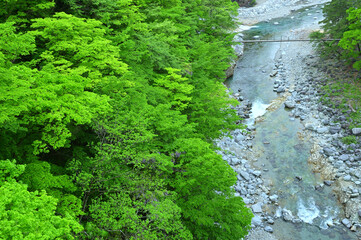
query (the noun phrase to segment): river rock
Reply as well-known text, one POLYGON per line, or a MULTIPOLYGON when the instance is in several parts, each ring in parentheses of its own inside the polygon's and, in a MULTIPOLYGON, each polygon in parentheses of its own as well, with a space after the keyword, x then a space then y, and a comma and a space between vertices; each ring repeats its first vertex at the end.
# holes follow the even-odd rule
POLYGON ((293 216, 291 211, 284 208, 283 210, 282 208, 282 216, 285 221, 291 221, 293 220, 293 216))
POLYGON ((341 129, 341 127, 339 126, 330 126, 329 128, 329 132, 332 134, 338 133, 341 129))
POLYGON ((339 160, 344 161, 345 161, 349 160, 349 156, 345 154, 342 154, 339 158, 339 160))
POLYGON ((333 181, 327 180, 325 180, 324 183, 325 185, 330 186, 332 185, 333 181))
POLYGON ((252 224, 255 226, 259 226, 262 225, 262 220, 260 216, 258 215, 256 215, 252 218, 251 223, 252 224))
POLYGON ((252 208, 251 206, 253 212, 256 213, 262 213, 262 205, 264 205, 260 202, 257 203, 253 205, 252 204, 252 208))
POLYGON ((270 73, 270 77, 274 77, 279 73, 277 72, 279 71, 275 70, 270 73))
POLYGON ((361 219, 361 208, 358 212, 358 215, 361 219))
POLYGON ((240 171, 240 175, 246 180, 249 181, 250 179, 249 173, 248 173, 244 171, 240 171))
POLYGON ((241 159, 236 158, 232 158, 232 162, 231 160, 232 164, 233 165, 237 165, 241 163, 241 159))
POLYGON ((361 135, 361 128, 353 128, 352 131, 353 135, 358 135, 356 136, 361 135))
POLYGON ((286 92, 285 91, 285 87, 283 86, 279 86, 276 91, 278 93, 286 92))
POLYGON ((273 228, 269 226, 266 226, 264 229, 266 232, 273 233, 273 228))
POLYGON ((285 107, 291 109, 295 108, 296 104, 294 101, 287 101, 283 104, 285 104, 285 107))
POLYGON ((269 197, 272 202, 276 202, 278 199, 278 195, 274 195, 276 194, 273 195, 269 197))
POLYGON ((314 131, 314 126, 312 125, 314 124, 309 123, 305 124, 305 127, 307 130, 314 131))
POLYGON ((345 175, 347 176, 344 176, 343 180, 348 181, 352 180, 351 179, 351 176, 349 175, 345 175))
POLYGON ((322 134, 327 132, 330 130, 326 127, 321 127, 317 129, 317 133, 322 134))
POLYGON ((348 228, 352 227, 351 226, 351 222, 346 218, 345 217, 342 221, 342 224, 348 228))
POLYGON ((252 173, 252 174, 257 177, 260 177, 261 175, 261 171, 257 170, 252 173))
POLYGON ((330 156, 334 154, 335 152, 335 150, 327 147, 323 149, 323 150, 325 154, 325 155, 330 156))
POLYGON ((239 134, 235 137, 235 141, 238 143, 240 143, 245 140, 246 137, 244 135, 240 134, 239 134))

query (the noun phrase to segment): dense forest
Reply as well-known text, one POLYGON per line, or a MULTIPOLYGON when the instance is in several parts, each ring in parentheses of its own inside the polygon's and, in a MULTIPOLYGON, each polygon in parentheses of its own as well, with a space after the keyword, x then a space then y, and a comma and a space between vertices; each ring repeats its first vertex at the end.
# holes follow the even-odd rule
POLYGON ((8 0, 0 2, 0 129, 0 226, 0 237, 6 239, 74 239, 239 239, 249 231, 252 214, 240 197, 235 197, 233 188, 236 178, 234 171, 215 151, 214 140, 237 128, 238 115, 229 107, 237 103, 227 95, 224 84, 225 71, 233 55, 232 42, 235 23, 231 20, 238 7, 236 3, 228 0, 40 0, 8 0))

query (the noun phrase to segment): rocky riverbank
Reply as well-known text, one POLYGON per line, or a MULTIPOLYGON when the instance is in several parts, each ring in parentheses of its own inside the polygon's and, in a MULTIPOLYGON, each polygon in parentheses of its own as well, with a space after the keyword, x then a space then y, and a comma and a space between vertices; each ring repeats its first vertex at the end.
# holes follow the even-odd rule
MULTIPOLYGON (((325 76, 336 64, 320 61, 309 43, 297 43, 280 49, 280 53, 275 60, 275 65, 273 71, 269 73, 270 77, 274 82, 274 91, 279 94, 279 98, 275 99, 267 109, 272 112, 280 107, 288 108, 290 121, 294 121, 298 117, 304 125, 304 129, 299 137, 314 142, 308 161, 314 171, 320 173, 325 182, 314 187, 314 191, 320 191, 324 188, 333 188, 345 210, 345 217, 327 222, 327 226, 342 225, 352 230, 360 232, 361 226, 359 220, 361 213, 361 174, 359 161, 361 160, 360 129, 348 129, 347 114, 319 102, 324 93, 319 89, 325 84, 325 76), (358 139, 358 144, 346 145, 340 140, 348 135, 355 135, 358 139)), ((276 239, 270 235, 274 230, 274 221, 279 218, 297 224, 303 221, 296 214, 285 208, 280 208, 276 213, 268 211, 271 206, 278 206, 279 196, 271 193, 266 180, 263 175, 268 169, 257 169, 252 166, 252 161, 257 161, 257 157, 253 150, 253 140, 257 125, 250 125, 246 131, 235 130, 232 134, 233 138, 225 138, 218 141, 217 145, 224 151, 218 151, 237 173, 238 182, 235 186, 236 194, 242 197, 247 205, 251 208, 255 216, 252 221, 252 230, 247 239, 276 239)), ((252 103, 246 100, 242 95, 242 90, 232 96, 241 102, 236 108, 240 116, 247 119, 251 116, 252 103)), ((289 33, 294 37, 307 37, 311 29, 298 29, 289 33)), ((302 175, 294 177, 302 181, 302 175)), ((262 121, 262 117, 255 120, 262 121)))
POLYGON ((251 8, 244 8, 246 7, 239 8, 238 12, 239 14, 237 18, 243 25, 252 25, 262 21, 269 21, 272 19, 277 18, 284 17, 288 15, 293 11, 310 6, 319 4, 323 4, 331 0, 258 0, 256 6, 251 8))

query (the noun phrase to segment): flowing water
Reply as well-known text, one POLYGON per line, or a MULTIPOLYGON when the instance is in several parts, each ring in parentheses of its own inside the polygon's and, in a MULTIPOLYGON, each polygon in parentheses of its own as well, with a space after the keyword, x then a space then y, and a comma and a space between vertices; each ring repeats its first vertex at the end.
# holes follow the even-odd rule
MULTIPOLYGON (((286 208, 292 211, 293 215, 298 217, 304 223, 294 224, 278 219, 273 227, 275 236, 280 239, 357 239, 351 232, 341 225, 335 226, 329 228, 327 223, 337 222, 342 216, 342 210, 330 186, 315 191, 315 186, 323 182, 319 175, 313 173, 307 162, 313 143, 300 137, 303 127, 299 119, 290 119, 288 111, 282 106, 273 111, 266 110, 273 100, 281 96, 273 91, 273 79, 269 76, 278 60, 289 53, 291 43, 259 43, 246 45, 243 58, 238 62, 233 78, 226 83, 235 93, 241 88, 241 94, 253 103, 252 114, 247 124, 255 124, 256 128, 253 150, 257 155, 258 160, 252 164, 259 169, 266 169, 270 170, 262 174, 271 189, 271 193, 279 196, 279 208, 272 207, 267 211, 278 214, 281 208, 286 208), (261 121, 254 123, 254 119, 264 114, 261 121), (303 180, 297 180, 296 176, 300 176, 303 180)), ((259 37, 263 39, 278 39, 282 37, 292 35, 290 30, 309 27, 314 28, 318 26, 317 22, 322 18, 320 5, 295 12, 290 17, 259 23, 253 28, 245 32, 245 39, 255 38, 259 37)), ((293 75, 292 70, 284 71, 291 85, 293 78, 298 77, 293 75)))

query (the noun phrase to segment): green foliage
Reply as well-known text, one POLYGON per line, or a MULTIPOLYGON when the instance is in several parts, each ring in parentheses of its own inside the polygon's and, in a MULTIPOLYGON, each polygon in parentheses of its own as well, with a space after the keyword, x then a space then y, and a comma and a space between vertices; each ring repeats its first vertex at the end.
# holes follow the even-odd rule
POLYGON ((349 21, 349 25, 348 30, 343 33, 343 36, 340 42, 339 41, 339 46, 346 50, 349 58, 353 58, 356 62, 352 65, 355 69, 360 70, 361 68, 361 62, 360 58, 361 54, 361 50, 360 46, 361 42, 361 10, 359 9, 350 8, 347 12, 348 14, 347 20, 349 21))
MULTIPOLYGON (((333 0, 328 2, 323 9, 323 11, 325 18, 321 21, 324 32, 322 33, 313 33, 311 37, 319 40, 323 38, 327 38, 340 39, 346 38, 348 39, 352 38, 352 33, 348 31, 351 23, 348 19, 348 15, 347 10, 351 8, 357 8, 361 7, 360 1, 354 0, 333 0), (344 36, 347 31, 349 32, 344 36)), ((340 45, 338 40, 332 41, 318 41, 315 43, 318 47, 320 51, 322 56, 327 57, 336 57, 339 59, 344 59, 348 62, 354 58, 354 54, 349 51, 342 50, 349 48, 350 44, 348 44, 346 39, 341 41, 340 45)), ((352 44, 356 44, 355 42, 352 44)))
POLYGON ((234 197, 234 193, 230 188, 236 181, 236 177, 234 172, 221 157, 215 153, 208 143, 205 143, 199 139, 182 139, 177 142, 179 152, 184 152, 187 154, 182 154, 175 164, 176 172, 175 181, 170 182, 179 196, 177 203, 182 209, 186 225, 197 239, 236 239, 240 236, 245 236, 250 228, 249 223, 252 217, 252 212, 246 208, 242 200, 238 197, 234 197), (232 209, 240 209, 235 213, 232 209), (223 176, 221 178, 216 176, 223 176))
POLYGON ((74 239, 74 233, 79 233, 83 229, 76 219, 69 215, 62 217, 57 215, 55 211, 57 203, 57 199, 47 195, 44 190, 41 191, 29 192, 26 185, 18 182, 14 179, 19 176, 24 169, 24 166, 18 165, 8 160, 1 160, 0 163, 0 223, 1 224, 0 233, 1 237, 5 239, 53 239, 57 238, 74 239))
POLYGON ((325 103, 332 104, 336 108, 343 110, 344 112, 349 111, 350 128, 357 127, 361 127, 361 86, 357 80, 351 83, 339 81, 330 81, 329 84, 323 87, 324 93, 322 99, 325 103))
MULTIPOLYGON (((28 228, 29 238, 72 238, 78 233, 77 237, 87 239, 236 239, 245 236, 249 230, 252 213, 248 210, 240 197, 235 197, 231 188, 236 179, 232 168, 217 155, 212 141, 238 127, 235 123, 238 119, 235 111, 229 107, 237 102, 229 98, 222 83, 233 51, 232 46, 234 23, 231 16, 236 14, 237 6, 229 0, 168 0, 164 1, 144 0, 85 0, 35 1, 10 0, 0 11, 0 78, 0 140, 2 144, 0 159, 15 158, 27 168, 4 161, 0 166, 6 174, 2 177, 6 183, 5 196, 16 202, 10 195, 16 190, 18 195, 14 194, 28 211, 22 219, 42 220, 38 233, 24 222, 13 233, 24 234, 22 228, 28 228), (48 222, 53 219, 54 227, 48 222), (7 180, 16 178, 19 182, 7 180), (30 200, 37 204, 30 205, 30 200)), ((18 211, 19 204, 5 210, 18 211)))
POLYGON ((343 137, 341 140, 343 143, 349 145, 353 143, 356 144, 358 143, 356 137, 356 136, 351 135, 349 136, 343 137))

